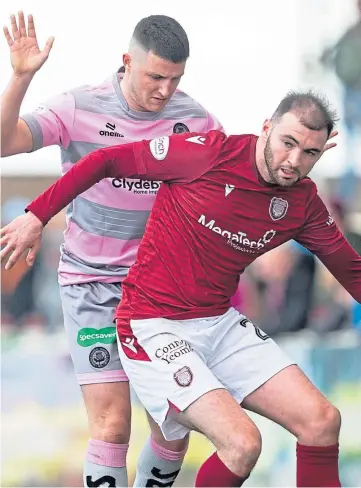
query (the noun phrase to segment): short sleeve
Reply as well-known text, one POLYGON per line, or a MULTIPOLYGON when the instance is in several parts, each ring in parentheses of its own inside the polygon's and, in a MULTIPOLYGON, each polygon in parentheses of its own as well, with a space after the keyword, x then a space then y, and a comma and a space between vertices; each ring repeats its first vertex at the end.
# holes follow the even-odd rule
POLYGON ((71 138, 71 134, 74 122, 75 114, 75 102, 74 97, 69 91, 53 98, 41 105, 33 112, 20 116, 28 126, 32 134, 33 142, 32 152, 44 147, 54 145, 58 145, 64 148, 68 148, 71 138))

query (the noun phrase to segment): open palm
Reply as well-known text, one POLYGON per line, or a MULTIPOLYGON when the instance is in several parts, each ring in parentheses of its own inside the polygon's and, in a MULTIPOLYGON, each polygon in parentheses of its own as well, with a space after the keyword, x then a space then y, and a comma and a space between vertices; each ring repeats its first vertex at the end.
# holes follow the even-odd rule
POLYGON ((11 15, 11 21, 12 37, 9 32, 8 28, 4 26, 4 33, 10 49, 10 56, 13 69, 15 74, 21 75, 26 74, 34 74, 44 63, 47 59, 53 44, 54 38, 49 38, 43 50, 40 50, 38 45, 34 22, 32 15, 28 15, 28 27, 26 28, 23 12, 18 12, 18 24, 15 15, 11 15))

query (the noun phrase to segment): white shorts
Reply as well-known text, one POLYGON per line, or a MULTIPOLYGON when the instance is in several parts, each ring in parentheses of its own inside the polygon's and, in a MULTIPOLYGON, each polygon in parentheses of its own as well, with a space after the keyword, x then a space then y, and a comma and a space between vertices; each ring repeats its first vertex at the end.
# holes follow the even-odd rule
POLYGON ((158 424, 167 440, 183 438, 190 430, 167 415, 171 406, 182 411, 207 392, 221 388, 226 388, 238 403, 273 376, 286 367, 294 363, 279 347, 274 341, 242 315, 231 307, 224 315, 210 318, 185 320, 178 321, 161 318, 141 320, 132 320, 126 327, 123 320, 118 322, 120 333, 118 337, 119 352, 122 364, 134 390, 146 409, 158 424))

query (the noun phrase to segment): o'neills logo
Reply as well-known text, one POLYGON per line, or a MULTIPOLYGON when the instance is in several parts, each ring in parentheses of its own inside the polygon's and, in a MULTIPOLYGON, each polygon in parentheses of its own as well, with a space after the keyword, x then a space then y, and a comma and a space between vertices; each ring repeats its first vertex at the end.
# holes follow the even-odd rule
POLYGON ((216 224, 215 220, 209 220, 207 223, 205 215, 201 215, 198 220, 198 223, 211 230, 211 231, 221 235, 227 239, 227 244, 238 250, 251 253, 256 253, 261 250, 273 239, 277 232, 273 230, 266 231, 264 235, 256 240, 250 239, 246 233, 241 231, 236 232, 236 233, 226 229, 222 229, 221 227, 214 225, 216 224))

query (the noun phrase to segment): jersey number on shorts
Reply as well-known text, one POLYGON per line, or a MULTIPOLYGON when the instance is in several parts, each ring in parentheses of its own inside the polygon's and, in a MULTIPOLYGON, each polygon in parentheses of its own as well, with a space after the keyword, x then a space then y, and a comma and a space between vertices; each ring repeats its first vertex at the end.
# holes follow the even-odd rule
POLYGON ((243 327, 247 328, 248 323, 249 324, 254 327, 256 335, 262 340, 264 341, 270 338, 269 337, 266 333, 265 333, 258 327, 252 323, 249 319, 245 318, 240 321, 240 325, 243 327))
POLYGON ((175 480, 180 470, 177 470, 173 472, 169 473, 161 473, 160 469, 153 467, 151 471, 151 474, 158 479, 153 479, 151 478, 147 480, 146 487, 169 487, 173 486, 175 480), (163 480, 165 481, 160 481, 163 480))

